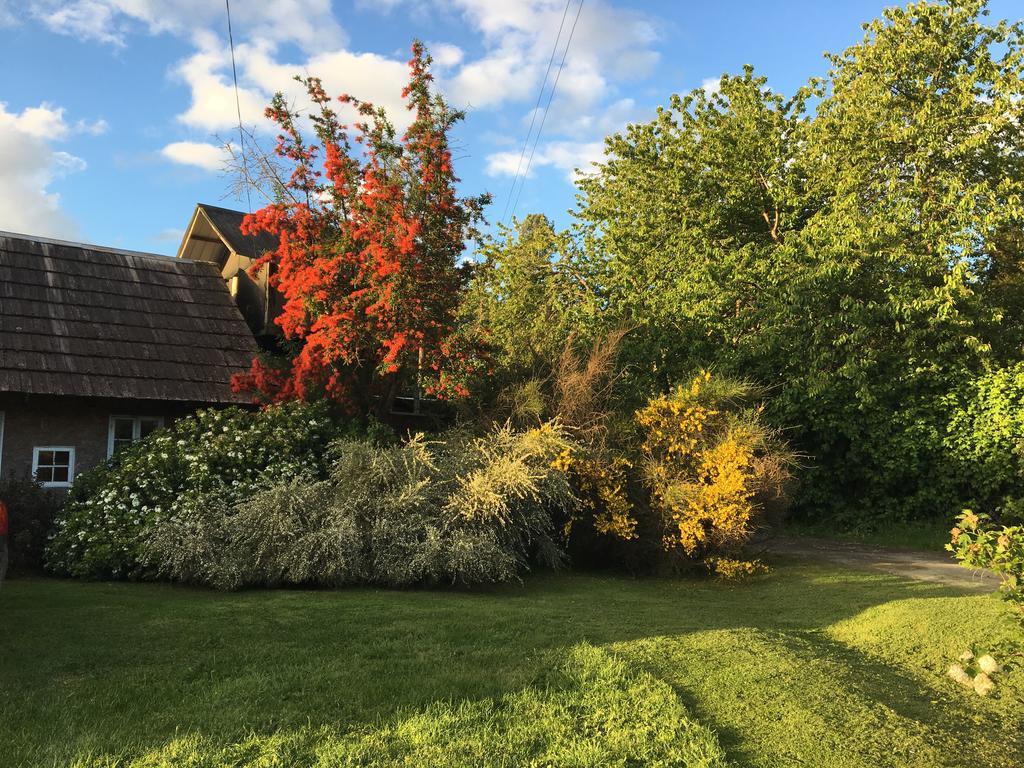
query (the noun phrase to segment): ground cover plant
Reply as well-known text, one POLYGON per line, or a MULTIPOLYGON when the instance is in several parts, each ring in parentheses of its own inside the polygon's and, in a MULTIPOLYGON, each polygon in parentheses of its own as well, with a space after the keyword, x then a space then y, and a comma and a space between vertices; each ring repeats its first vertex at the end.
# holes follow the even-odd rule
POLYGON ((0 647, 0 718, 5 766, 154 767, 176 766, 337 765, 553 765, 777 766, 799 764, 840 768, 1017 766, 1024 757, 1024 659, 1019 626, 1001 600, 879 574, 781 563, 771 573, 734 588, 703 580, 644 580, 575 574, 530 577, 525 585, 480 592, 389 591, 366 589, 224 593, 163 585, 19 579, 4 585, 0 647), (982 698, 949 678, 946 671, 967 650, 996 657, 1003 668, 990 695, 982 698))
POLYGON ((551 422, 520 431, 504 424, 479 435, 463 428, 427 438, 420 434, 399 442, 387 429, 375 434, 332 416, 327 404, 288 403, 256 411, 203 411, 118 453, 110 463, 78 478, 71 499, 58 515, 48 554, 50 569, 58 574, 92 578, 169 579, 230 589, 248 586, 381 584, 398 587, 441 583, 465 585, 514 580, 532 564, 556 567, 564 560, 554 516, 578 504, 568 479, 555 460, 574 445, 568 430, 551 422))

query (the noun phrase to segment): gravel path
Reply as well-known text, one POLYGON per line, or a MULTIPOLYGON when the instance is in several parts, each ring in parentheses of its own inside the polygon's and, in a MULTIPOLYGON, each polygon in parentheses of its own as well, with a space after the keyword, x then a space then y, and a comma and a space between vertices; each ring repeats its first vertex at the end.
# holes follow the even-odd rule
POLYGON ((968 569, 961 566, 948 554, 907 550, 891 549, 850 542, 808 537, 773 536, 758 543, 768 553, 822 561, 850 567, 883 571, 911 579, 933 582, 970 591, 981 592, 990 592, 999 588, 999 576, 989 571, 968 569))

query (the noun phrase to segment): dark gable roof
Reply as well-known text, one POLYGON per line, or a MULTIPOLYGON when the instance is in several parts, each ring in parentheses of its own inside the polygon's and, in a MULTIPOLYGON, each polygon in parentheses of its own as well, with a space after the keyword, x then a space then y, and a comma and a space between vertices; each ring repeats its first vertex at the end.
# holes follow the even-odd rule
POLYGON ((247 402, 246 398, 230 391, 231 374, 247 369, 257 347, 215 265, 35 238, 0 232, 0 391, 205 403, 247 402))
POLYGON ((202 210, 218 233, 227 241, 227 245, 237 254, 254 259, 261 257, 266 251, 274 251, 279 246, 278 238, 273 235, 264 232, 254 235, 246 235, 241 232, 241 225, 246 213, 206 204, 199 204, 198 208, 202 210))

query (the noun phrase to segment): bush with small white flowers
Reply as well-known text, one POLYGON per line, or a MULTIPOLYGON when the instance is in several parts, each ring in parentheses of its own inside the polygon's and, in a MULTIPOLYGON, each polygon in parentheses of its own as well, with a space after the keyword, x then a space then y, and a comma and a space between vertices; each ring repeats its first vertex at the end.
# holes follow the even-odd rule
POLYGON ((288 403, 256 412, 235 408, 202 410, 119 451, 109 462, 78 476, 63 510, 58 514, 47 552, 47 567, 56 574, 90 578, 120 578, 137 579, 157 576, 163 564, 155 561, 150 543, 154 529, 164 521, 172 521, 196 507, 227 508, 265 489, 301 478, 313 481, 325 478, 327 445, 340 436, 353 434, 355 428, 332 417, 326 404, 288 403))

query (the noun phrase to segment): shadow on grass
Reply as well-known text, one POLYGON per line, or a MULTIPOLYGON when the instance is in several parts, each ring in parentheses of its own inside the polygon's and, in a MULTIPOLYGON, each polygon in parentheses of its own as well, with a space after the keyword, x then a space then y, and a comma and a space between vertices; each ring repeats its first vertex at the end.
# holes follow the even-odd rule
MULTIPOLYGON (((53 764, 62 755, 115 751, 127 744, 147 752, 171 741, 178 733, 196 732, 215 740, 236 741, 251 732, 327 727, 343 731, 389 720, 396 711, 420 710, 438 702, 470 702, 489 699, 543 684, 571 648, 581 642, 601 646, 736 629, 791 633, 805 644, 805 652, 839 653, 840 648, 807 645, 814 632, 878 604, 905 598, 958 595, 956 590, 879 575, 814 566, 786 567, 775 575, 736 588, 705 582, 630 579, 598 575, 534 576, 522 588, 506 587, 479 593, 375 590, 250 592, 225 594, 161 585, 93 584, 46 580, 20 580, 6 585, 0 596, 0 616, 7 631, 0 633, 0 721, 10 728, 20 749, 53 764)), ((741 742, 729 724, 712 720, 729 744, 741 742)), ((907 706, 915 693, 909 681, 896 695, 907 706)))

